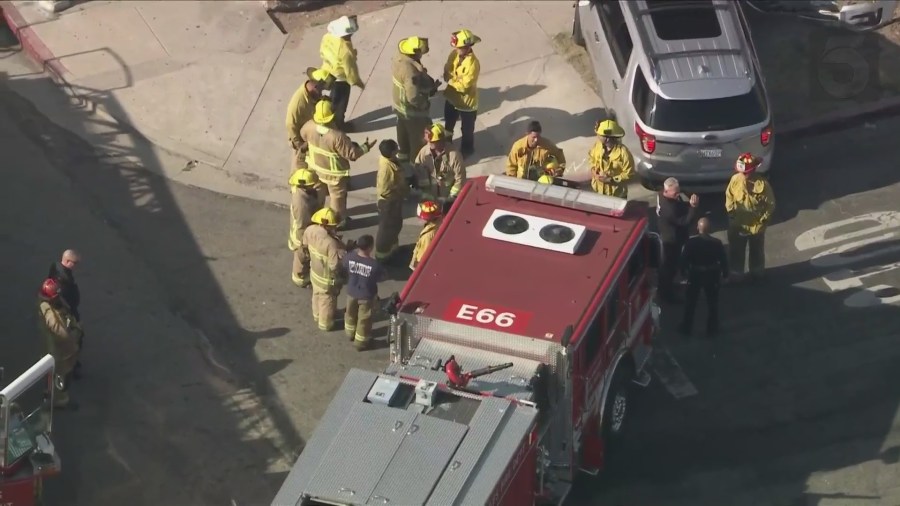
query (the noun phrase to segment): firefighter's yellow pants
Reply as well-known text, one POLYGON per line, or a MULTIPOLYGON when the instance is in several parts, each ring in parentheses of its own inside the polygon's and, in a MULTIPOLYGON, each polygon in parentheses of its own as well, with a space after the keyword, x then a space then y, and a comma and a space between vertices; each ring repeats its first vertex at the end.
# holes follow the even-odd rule
POLYGON ((375 242, 375 258, 382 261, 396 251, 399 245, 399 236, 403 223, 403 217, 402 213, 403 201, 399 199, 390 200, 382 199, 377 201, 377 208, 379 216, 378 228, 376 233, 375 242))
POLYGON ((352 337, 357 345, 368 343, 371 336, 374 309, 377 302, 377 297, 370 299, 356 299, 348 296, 344 322, 345 332, 348 337, 352 337))

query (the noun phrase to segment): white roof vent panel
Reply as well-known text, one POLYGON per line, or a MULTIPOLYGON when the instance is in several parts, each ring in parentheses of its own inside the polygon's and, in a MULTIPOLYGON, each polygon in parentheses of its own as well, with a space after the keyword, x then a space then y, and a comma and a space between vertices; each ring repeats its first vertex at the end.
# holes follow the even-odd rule
POLYGON ((492 214, 485 225, 482 233, 484 237, 542 249, 570 254, 574 254, 583 240, 586 233, 586 226, 552 220, 535 216, 497 209, 492 214))

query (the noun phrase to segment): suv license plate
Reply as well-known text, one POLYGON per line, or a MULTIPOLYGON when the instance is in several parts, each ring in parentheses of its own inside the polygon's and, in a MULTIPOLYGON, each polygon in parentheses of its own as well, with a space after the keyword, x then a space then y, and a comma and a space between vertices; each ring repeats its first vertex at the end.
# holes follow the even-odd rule
POLYGON ((699 149, 699 153, 702 158, 720 158, 722 155, 722 149, 699 149))

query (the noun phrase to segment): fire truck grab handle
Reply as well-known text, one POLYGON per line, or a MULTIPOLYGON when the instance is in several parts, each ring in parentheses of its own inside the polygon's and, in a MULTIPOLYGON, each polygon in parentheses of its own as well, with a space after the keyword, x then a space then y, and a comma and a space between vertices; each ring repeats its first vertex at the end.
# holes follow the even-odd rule
POLYGON ((574 327, 570 323, 564 330, 563 334, 561 338, 561 344, 563 348, 567 348, 574 333, 574 327))

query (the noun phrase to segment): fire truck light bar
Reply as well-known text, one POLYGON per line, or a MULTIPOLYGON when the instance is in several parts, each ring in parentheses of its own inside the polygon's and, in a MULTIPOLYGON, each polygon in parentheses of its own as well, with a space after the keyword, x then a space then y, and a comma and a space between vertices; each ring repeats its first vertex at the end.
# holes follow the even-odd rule
POLYGON ((626 208, 628 201, 620 198, 602 195, 591 191, 586 191, 541 183, 534 181, 503 175, 490 175, 485 184, 487 190, 501 195, 554 205, 578 210, 590 213, 612 216, 622 216, 626 208))

